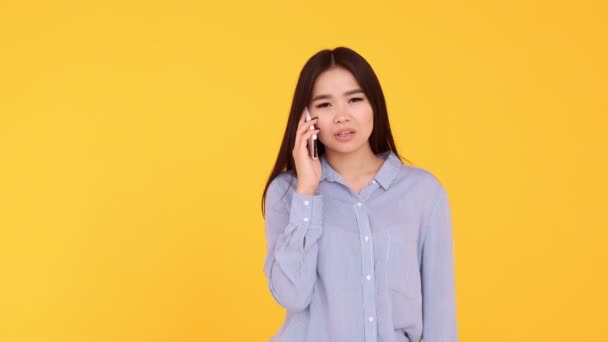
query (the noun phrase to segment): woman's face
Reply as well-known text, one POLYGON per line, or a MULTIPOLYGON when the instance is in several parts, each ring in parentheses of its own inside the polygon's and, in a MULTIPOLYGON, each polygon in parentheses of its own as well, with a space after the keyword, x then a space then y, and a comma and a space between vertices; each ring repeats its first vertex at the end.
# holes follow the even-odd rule
POLYGON ((314 84, 309 110, 312 117, 319 117, 316 125, 320 130, 317 138, 324 144, 326 152, 348 153, 369 147, 369 140, 373 127, 373 110, 367 98, 354 77, 348 70, 338 66, 320 74, 314 84))

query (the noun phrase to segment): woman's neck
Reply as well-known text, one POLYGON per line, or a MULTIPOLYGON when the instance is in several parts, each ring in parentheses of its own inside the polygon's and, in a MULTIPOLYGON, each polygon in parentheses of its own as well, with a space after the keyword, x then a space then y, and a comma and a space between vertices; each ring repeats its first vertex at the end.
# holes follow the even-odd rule
POLYGON ((373 177, 381 166, 383 162, 383 159, 375 155, 369 146, 349 153, 342 153, 331 151, 325 151, 325 158, 329 165, 346 180, 355 180, 362 177, 373 177))

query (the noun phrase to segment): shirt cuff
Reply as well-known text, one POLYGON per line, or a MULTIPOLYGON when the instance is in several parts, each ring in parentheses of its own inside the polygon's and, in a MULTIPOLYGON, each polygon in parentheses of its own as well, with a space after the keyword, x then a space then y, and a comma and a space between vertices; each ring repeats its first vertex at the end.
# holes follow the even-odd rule
POLYGON ((290 217, 290 223, 300 227, 304 227, 306 228, 310 226, 320 227, 322 224, 322 209, 323 201, 321 193, 312 196, 308 195, 304 195, 294 191, 291 202, 290 217))

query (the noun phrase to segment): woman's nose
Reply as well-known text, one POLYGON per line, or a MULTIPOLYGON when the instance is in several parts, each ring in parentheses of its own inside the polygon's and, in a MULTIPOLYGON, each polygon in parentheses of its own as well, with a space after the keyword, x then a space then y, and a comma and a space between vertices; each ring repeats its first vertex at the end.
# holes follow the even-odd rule
POLYGON ((346 121, 350 121, 350 114, 349 110, 347 106, 338 106, 336 107, 337 111, 334 120, 337 123, 341 123, 346 121))
POLYGON ((347 122, 350 120, 347 117, 342 115, 343 116, 338 116, 336 120, 336 123, 340 123, 347 122))

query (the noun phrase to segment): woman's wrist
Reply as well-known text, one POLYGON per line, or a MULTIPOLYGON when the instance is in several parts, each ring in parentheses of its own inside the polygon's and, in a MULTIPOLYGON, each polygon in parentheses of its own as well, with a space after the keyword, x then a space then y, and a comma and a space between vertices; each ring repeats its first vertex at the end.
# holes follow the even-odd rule
POLYGON ((313 196, 316 194, 316 187, 299 187, 299 185, 295 191, 302 195, 313 196))

